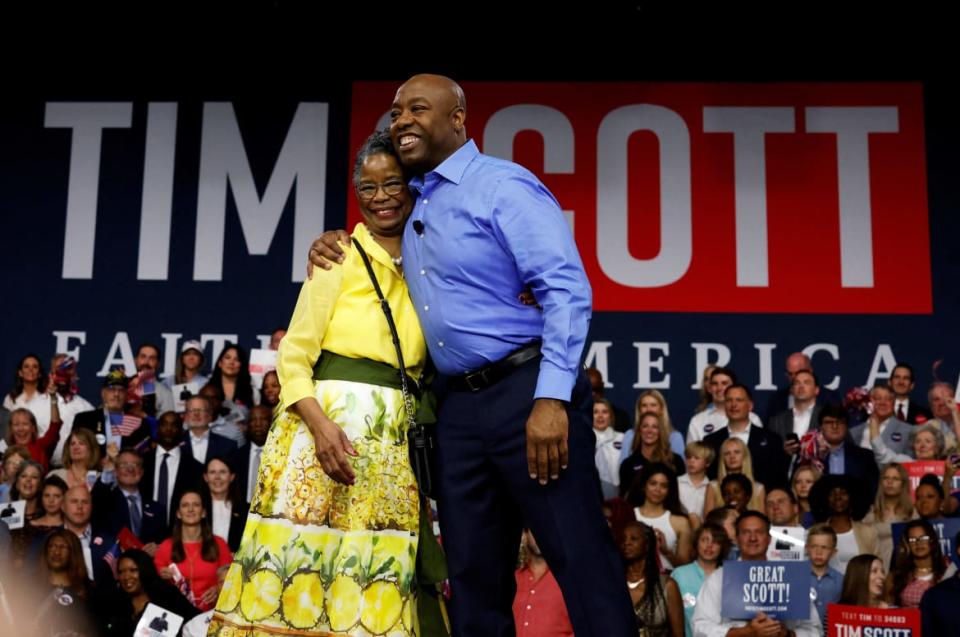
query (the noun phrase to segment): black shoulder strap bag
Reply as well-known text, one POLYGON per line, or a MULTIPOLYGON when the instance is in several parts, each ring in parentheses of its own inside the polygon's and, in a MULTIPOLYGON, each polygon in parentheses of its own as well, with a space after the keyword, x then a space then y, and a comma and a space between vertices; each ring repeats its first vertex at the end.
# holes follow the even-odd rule
POLYGON ((413 406, 410 383, 414 383, 412 390, 421 396, 421 406, 429 401, 429 397, 421 392, 418 384, 412 379, 408 378, 397 330, 389 304, 383 294, 367 254, 358 241, 354 237, 353 242, 363 261, 380 302, 381 307, 388 323, 397 355, 402 392, 408 424, 408 443, 411 466, 417 480, 419 491, 428 498, 435 496, 431 467, 433 452, 436 447, 434 435, 423 423, 423 419, 418 418, 413 406))

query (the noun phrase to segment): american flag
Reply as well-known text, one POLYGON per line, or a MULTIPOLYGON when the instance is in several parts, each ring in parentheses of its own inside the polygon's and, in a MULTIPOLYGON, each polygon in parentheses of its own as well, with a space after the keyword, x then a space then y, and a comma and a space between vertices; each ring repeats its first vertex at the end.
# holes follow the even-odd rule
POLYGON ((142 419, 136 416, 128 414, 125 414, 119 424, 113 426, 113 435, 126 436, 132 433, 141 425, 142 419))
POLYGON ((118 540, 102 558, 110 567, 115 579, 117 578, 118 561, 122 551, 118 540))

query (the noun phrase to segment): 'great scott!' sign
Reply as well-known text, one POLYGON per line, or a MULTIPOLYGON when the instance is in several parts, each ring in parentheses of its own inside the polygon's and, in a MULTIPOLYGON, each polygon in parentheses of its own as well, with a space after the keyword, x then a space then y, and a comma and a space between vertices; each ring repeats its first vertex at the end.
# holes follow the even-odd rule
POLYGON ((809 619, 811 610, 810 593, 810 566, 808 561, 737 561, 724 563, 723 571, 722 617, 729 619, 752 619, 761 612, 778 620, 789 619, 809 619))

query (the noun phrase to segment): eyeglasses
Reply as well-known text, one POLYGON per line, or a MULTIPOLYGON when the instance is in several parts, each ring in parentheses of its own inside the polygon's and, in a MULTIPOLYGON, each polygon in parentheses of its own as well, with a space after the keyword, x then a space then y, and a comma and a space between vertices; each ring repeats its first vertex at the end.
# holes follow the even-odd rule
POLYGON ((194 414, 199 413, 208 413, 209 411, 208 409, 204 408, 195 408, 193 409, 188 409, 187 408, 186 413, 190 413, 194 414))
POLYGON ((923 542, 925 543, 931 541, 931 537, 927 535, 921 535, 923 536, 908 537, 906 541, 910 544, 915 544, 919 542, 923 542))
POLYGON ((401 194, 407 186, 401 181, 391 181, 383 184, 378 184, 368 183, 362 184, 357 187, 357 192, 360 199, 364 201, 369 201, 373 199, 381 188, 386 195, 393 197, 401 194))
POLYGON ((122 462, 117 464, 117 468, 128 469, 137 469, 141 467, 141 463, 133 462, 122 462))

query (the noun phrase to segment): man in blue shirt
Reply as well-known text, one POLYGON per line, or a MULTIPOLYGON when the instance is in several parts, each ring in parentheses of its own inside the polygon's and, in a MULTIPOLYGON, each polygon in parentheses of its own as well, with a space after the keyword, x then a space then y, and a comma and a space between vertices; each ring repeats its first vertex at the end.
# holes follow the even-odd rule
MULTIPOLYGON (((414 176, 409 185, 418 199, 403 236, 403 269, 430 353, 439 371, 442 402, 438 416, 439 514, 452 587, 450 614, 454 634, 468 636, 513 635, 514 565, 523 523, 531 528, 562 590, 577 637, 636 635, 636 625, 623 577, 623 567, 600 508, 600 488, 593 458, 595 441, 591 426, 580 410, 590 398, 590 386, 579 365, 591 314, 591 290, 568 225, 555 198, 534 175, 517 164, 481 154, 465 130, 466 110, 463 90, 449 78, 418 74, 399 88, 391 109, 391 135, 403 166, 414 176), (517 296, 528 288, 542 310, 520 304, 517 296)), ((313 246, 320 254, 335 241, 326 240, 313 246)))

